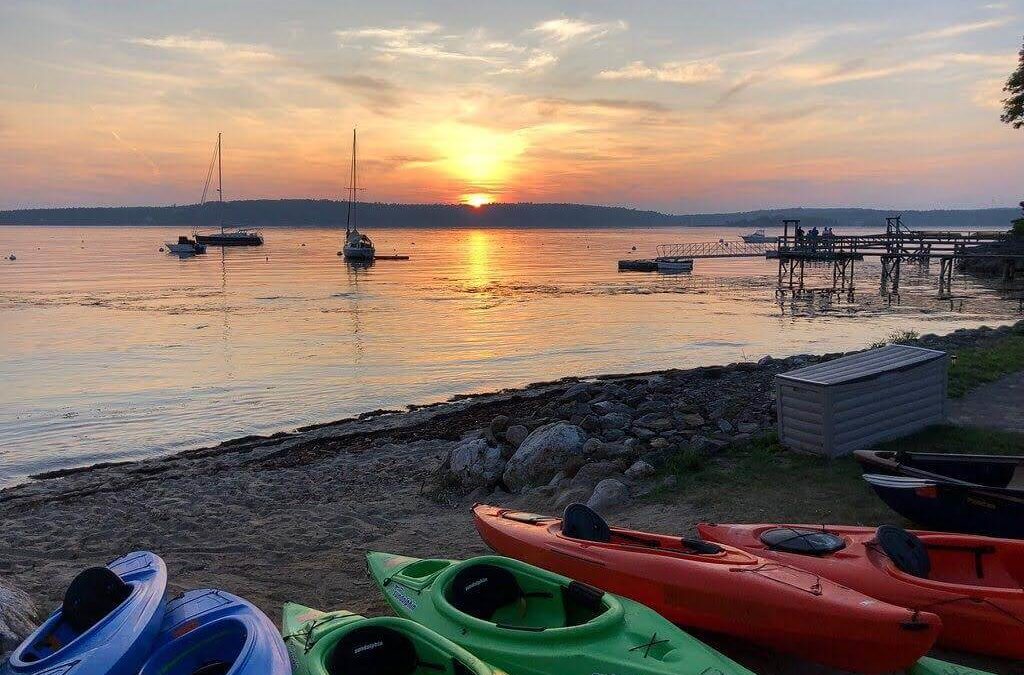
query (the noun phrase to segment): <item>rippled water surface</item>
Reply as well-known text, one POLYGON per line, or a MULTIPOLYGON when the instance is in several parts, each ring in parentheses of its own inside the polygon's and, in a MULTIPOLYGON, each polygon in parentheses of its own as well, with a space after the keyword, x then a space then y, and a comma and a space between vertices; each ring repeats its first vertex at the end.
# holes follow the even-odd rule
MULTIPOLYGON (((162 228, 0 227, 0 254, 16 253, 17 261, 0 261, 0 485, 43 470, 171 452, 247 434, 284 430, 379 408, 394 407, 566 376, 682 367, 812 351, 835 351, 861 346, 898 329, 937 332, 1019 318, 1016 299, 958 276, 952 301, 937 298, 937 269, 905 268, 899 300, 879 293, 877 264, 865 261, 857 270, 858 291, 853 299, 820 294, 780 302, 775 293, 777 264, 760 259, 698 261, 692 276, 616 272, 616 259, 652 254, 656 243, 736 238, 740 231, 719 229, 589 230, 381 230, 372 232, 380 253, 409 253, 411 261, 381 261, 366 270, 349 267, 336 255, 340 237, 336 229, 268 229, 264 248, 212 249, 204 256, 180 260, 157 249, 179 232, 162 228)), ((808 269, 808 287, 830 286, 830 269, 808 269)))

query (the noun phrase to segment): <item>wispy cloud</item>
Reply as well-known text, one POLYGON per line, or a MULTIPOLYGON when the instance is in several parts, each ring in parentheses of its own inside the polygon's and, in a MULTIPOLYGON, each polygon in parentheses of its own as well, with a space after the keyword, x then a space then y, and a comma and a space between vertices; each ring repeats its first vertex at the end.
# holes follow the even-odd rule
POLYGON ((547 38, 561 43, 587 41, 595 40, 615 32, 619 32, 628 29, 628 24, 622 20, 610 22, 592 23, 572 18, 560 18, 544 21, 533 27, 531 31, 542 35, 547 38))
POLYGON ((346 75, 321 75, 323 80, 365 98, 374 108, 377 112, 390 114, 403 103, 402 90, 390 81, 380 78, 362 74, 350 74, 346 75))
POLYGON ((278 58, 269 48, 259 45, 229 42, 214 38, 183 35, 167 35, 159 38, 137 38, 129 39, 128 43, 166 50, 190 53, 199 55, 223 57, 234 62, 263 63, 274 61, 278 58))
POLYGON ((522 74, 537 73, 544 70, 558 62, 558 57, 550 52, 538 49, 534 49, 526 59, 517 64, 504 67, 495 72, 498 74, 522 74))
POLYGON ((722 74, 722 69, 717 63, 710 61, 678 62, 668 62, 655 66, 651 66, 642 61, 634 61, 626 66, 613 70, 605 70, 598 73, 596 77, 603 80, 648 80, 681 84, 693 84, 706 82, 718 79, 722 74))
POLYGON ((413 26, 389 27, 368 27, 351 30, 336 30, 335 35, 343 45, 348 41, 359 40, 376 42, 373 48, 387 55, 443 60, 457 60, 496 63, 496 59, 489 55, 472 53, 449 46, 445 43, 456 41, 457 36, 448 36, 440 35, 441 25, 434 23, 425 23, 413 26))
POLYGON ((933 40, 957 37, 966 34, 990 29, 1000 27, 1009 23, 1013 17, 1003 17, 1001 18, 955 24, 941 28, 916 34, 910 37, 911 39, 922 40, 933 40))

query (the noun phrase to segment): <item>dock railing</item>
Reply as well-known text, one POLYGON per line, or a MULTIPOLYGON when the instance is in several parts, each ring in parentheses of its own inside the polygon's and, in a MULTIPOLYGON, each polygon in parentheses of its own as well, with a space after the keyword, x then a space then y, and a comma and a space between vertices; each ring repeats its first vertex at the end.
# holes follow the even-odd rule
POLYGON ((656 247, 657 258, 663 260, 709 258, 763 257, 770 251, 775 249, 775 242, 755 243, 748 243, 741 241, 720 239, 714 242, 704 242, 673 244, 661 244, 656 247))

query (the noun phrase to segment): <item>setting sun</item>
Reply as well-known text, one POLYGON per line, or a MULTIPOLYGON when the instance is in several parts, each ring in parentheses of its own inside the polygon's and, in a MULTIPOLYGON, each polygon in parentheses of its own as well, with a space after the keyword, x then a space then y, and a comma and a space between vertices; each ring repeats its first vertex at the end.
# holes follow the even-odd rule
POLYGON ((495 203, 496 200, 493 195, 482 193, 474 193, 470 194, 462 195, 461 202, 476 208, 489 204, 495 203))

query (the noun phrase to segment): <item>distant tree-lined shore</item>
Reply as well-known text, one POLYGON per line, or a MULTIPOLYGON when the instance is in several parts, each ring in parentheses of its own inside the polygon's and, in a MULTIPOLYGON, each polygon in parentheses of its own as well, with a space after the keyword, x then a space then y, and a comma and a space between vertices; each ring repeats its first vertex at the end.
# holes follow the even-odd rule
MULTIPOLYGON (((358 205, 358 225, 367 229, 389 227, 414 228, 611 228, 689 226, 693 227, 734 225, 754 228, 780 226, 782 218, 799 218, 808 226, 859 227, 884 225, 884 217, 895 213, 889 210, 858 208, 810 208, 768 209, 744 212, 677 215, 629 208, 572 204, 514 203, 493 204, 477 208, 453 204, 408 204, 366 203, 358 205)), ((144 226, 148 225, 213 227, 224 221, 230 225, 275 226, 332 226, 345 224, 347 204, 341 201, 302 199, 252 200, 187 205, 128 207, 74 207, 0 211, 0 224, 15 225, 99 226, 144 226)), ((989 208, 972 210, 921 210, 901 211, 904 225, 912 228, 984 229, 1006 230, 1016 214, 1013 208, 989 208)))

